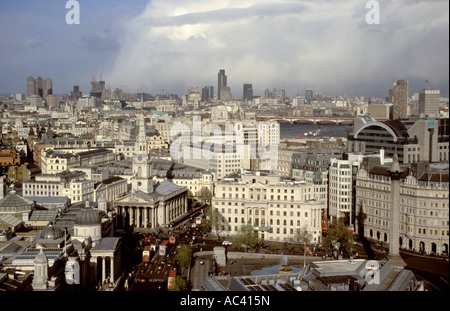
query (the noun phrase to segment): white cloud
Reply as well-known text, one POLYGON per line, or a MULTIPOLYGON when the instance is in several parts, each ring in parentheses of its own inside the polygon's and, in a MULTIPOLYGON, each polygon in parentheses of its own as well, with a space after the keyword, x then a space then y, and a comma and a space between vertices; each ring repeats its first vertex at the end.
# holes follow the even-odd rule
POLYGON ((234 95, 241 96, 243 83, 252 83, 257 93, 262 94, 265 88, 285 88, 290 95, 309 86, 322 93, 376 96, 385 96, 393 81, 400 79, 423 81, 427 79, 448 86, 448 1, 431 3, 417 1, 412 4, 407 1, 380 1, 381 25, 366 25, 365 20, 365 2, 360 0, 338 1, 292 1, 286 0, 270 1, 248 0, 241 1, 181 0, 171 1, 155 0, 149 2, 143 12, 125 25, 119 41, 121 49, 115 64, 106 75, 113 86, 125 85, 132 90, 141 87, 150 92, 162 88, 171 88, 180 93, 184 93, 187 87, 195 82, 198 86, 211 85, 216 87, 218 69, 225 69, 234 95))

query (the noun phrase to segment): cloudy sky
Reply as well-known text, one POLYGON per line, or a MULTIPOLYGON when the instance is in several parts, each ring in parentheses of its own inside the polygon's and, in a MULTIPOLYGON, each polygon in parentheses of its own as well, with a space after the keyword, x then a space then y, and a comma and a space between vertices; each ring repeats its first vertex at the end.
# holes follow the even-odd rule
POLYGON ((79 85, 82 91, 89 92, 92 76, 103 79, 110 88, 122 87, 128 92, 144 91, 154 94, 155 90, 167 89, 174 93, 185 94, 188 87, 195 84, 200 88, 211 84, 217 93, 217 72, 225 68, 233 96, 241 97, 243 83, 252 83, 255 95, 263 95, 265 89, 285 89, 288 96, 303 95, 306 87, 322 94, 379 97, 385 97, 394 82, 400 79, 409 80, 409 95, 421 91, 426 79, 445 96, 449 94, 449 0, 379 0, 380 24, 368 24, 365 16, 371 13, 371 7, 367 8, 365 0, 161 0, 78 0, 80 7, 80 25, 66 24, 66 0, 0 0, 0 93, 25 93, 27 76, 53 78, 54 93, 70 92, 74 85, 79 85))

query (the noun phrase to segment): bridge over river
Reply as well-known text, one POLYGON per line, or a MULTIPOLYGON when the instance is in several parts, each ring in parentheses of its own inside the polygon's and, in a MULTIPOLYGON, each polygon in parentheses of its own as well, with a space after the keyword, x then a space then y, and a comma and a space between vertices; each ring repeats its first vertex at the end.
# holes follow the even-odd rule
POLYGON ((301 124, 313 124, 318 125, 323 124, 346 125, 353 125, 353 118, 349 117, 329 116, 312 116, 296 117, 292 117, 268 116, 261 115, 257 116, 257 120, 262 121, 264 120, 277 121, 280 123, 301 124))

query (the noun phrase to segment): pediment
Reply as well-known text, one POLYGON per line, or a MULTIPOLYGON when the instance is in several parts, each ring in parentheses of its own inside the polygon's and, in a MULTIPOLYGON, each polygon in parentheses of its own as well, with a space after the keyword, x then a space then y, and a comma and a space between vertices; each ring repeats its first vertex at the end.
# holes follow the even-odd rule
POLYGON ((132 204, 149 203, 153 203, 153 200, 149 197, 144 194, 138 193, 140 192, 134 192, 136 193, 132 193, 118 199, 113 202, 116 204, 132 204))

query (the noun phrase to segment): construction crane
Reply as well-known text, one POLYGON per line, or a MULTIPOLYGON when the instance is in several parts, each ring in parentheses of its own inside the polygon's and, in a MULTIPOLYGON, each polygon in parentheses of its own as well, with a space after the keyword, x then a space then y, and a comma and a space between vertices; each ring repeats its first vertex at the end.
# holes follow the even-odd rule
POLYGON ((92 76, 92 82, 93 82, 97 81, 95 79, 97 72, 97 71, 95 68, 92 76))

